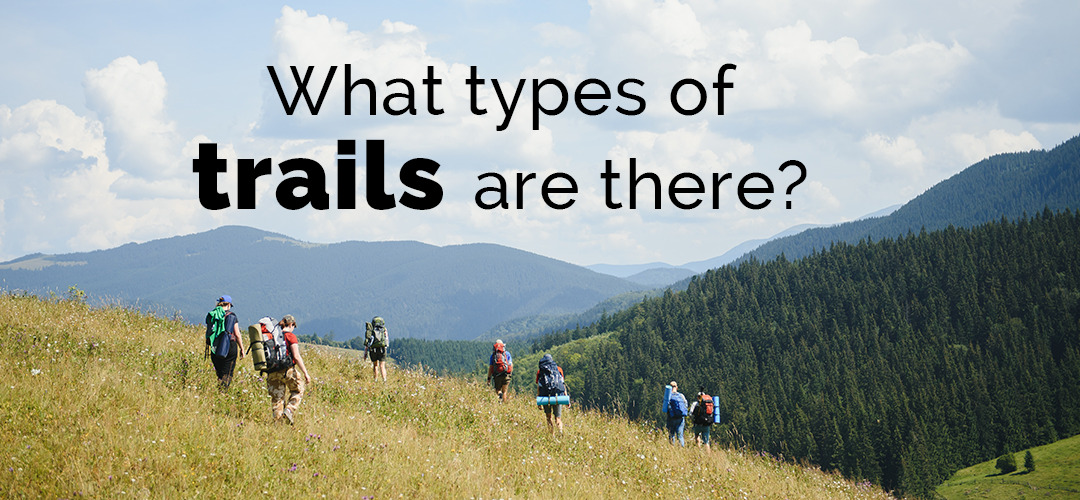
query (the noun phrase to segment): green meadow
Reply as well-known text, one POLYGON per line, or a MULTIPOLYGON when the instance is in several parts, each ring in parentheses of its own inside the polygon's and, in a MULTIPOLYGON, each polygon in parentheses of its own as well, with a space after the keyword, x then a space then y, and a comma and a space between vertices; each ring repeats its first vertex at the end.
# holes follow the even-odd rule
POLYGON ((652 424, 634 423, 613 415, 570 407, 565 413, 565 433, 552 438, 531 396, 521 394, 504 404, 480 383, 392 367, 388 383, 373 383, 369 366, 345 351, 303 345, 305 361, 314 379, 292 425, 271 422, 265 385, 246 358, 239 361, 235 381, 227 391, 219 390, 210 362, 203 357, 203 328, 118 307, 91 308, 77 300, 45 300, 26 296, 0 295, 0 369, 8 375, 0 392, 0 496, 7 498, 510 498, 887 498, 879 487, 743 450, 672 447, 652 424))
POLYGON ((979 498, 995 499, 1018 498, 1062 499, 1071 498, 1080 498, 1080 435, 1030 449, 1035 463, 1035 469, 1030 472, 1024 469, 1025 450, 1014 453, 1018 470, 1008 474, 1001 474, 995 465, 997 459, 978 464, 959 471, 937 488, 937 493, 948 499, 979 498))

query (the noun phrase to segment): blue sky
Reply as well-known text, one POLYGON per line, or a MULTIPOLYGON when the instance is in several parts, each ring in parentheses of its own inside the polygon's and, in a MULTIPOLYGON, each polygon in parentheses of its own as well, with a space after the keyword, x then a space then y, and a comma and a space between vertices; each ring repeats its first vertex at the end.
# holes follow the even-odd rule
MULTIPOLYGON (((438 245, 489 241, 580 264, 664 261, 675 264, 711 258, 748 239, 768 237, 798 223, 840 223, 907 200, 991 154, 1053 147, 1080 132, 1080 56, 1074 27, 1080 20, 1080 5, 1072 2, 732 2, 601 0, 590 2, 122 2, 29 2, 6 5, 0 23, 0 170, 0 262, 30 253, 89 251, 240 223, 309 241, 416 240, 438 245), (273 197, 277 184, 287 177, 276 171, 256 182, 257 209, 236 209, 236 158, 313 158, 326 168, 332 208, 336 199, 336 140, 385 140, 388 192, 403 193, 394 170, 411 158, 430 158, 441 165, 434 178, 445 192, 442 202, 432 210, 372 210, 363 203, 366 175, 357 175, 358 209, 283 210, 273 197), (339 79, 318 116, 285 115, 265 67, 315 66, 317 75, 346 64, 379 84, 400 77, 419 84, 428 65, 444 80, 435 97, 445 114, 430 116, 421 97, 417 116, 366 115, 363 100, 345 117, 339 79), (778 192, 768 207, 754 211, 740 204, 732 182, 722 184, 717 210, 708 194, 700 207, 683 211, 665 199, 662 208, 608 209, 600 173, 608 159, 625 180, 630 159, 667 182, 680 173, 741 177, 758 171, 772 178, 778 192), (530 97, 523 97, 506 131, 495 130, 502 118, 492 79, 508 84, 553 78, 572 88, 586 79, 598 78, 612 87, 631 77, 645 82, 633 91, 647 102, 644 113, 627 117, 611 109, 632 102, 614 95, 607 113, 589 117, 571 106, 557 116, 542 116, 538 131, 529 126, 530 97), (579 187, 573 207, 556 211, 543 204, 536 181, 527 185, 522 210, 483 210, 473 202, 484 172, 572 175, 579 187), (213 211, 201 207, 192 163, 201 142, 215 142, 230 165, 219 181, 234 207, 213 211), (700 81, 710 92, 706 110, 694 116, 677 115, 668 101, 672 84, 686 77, 700 81), (488 115, 472 115, 465 80, 472 65, 488 82, 478 96, 488 115), (720 67, 730 63, 738 68, 728 72, 724 115, 716 115, 713 82, 720 67), (807 177, 786 196, 794 172, 777 170, 788 159, 804 163, 807 177)), ((541 94, 540 103, 551 106, 554 94, 541 94)))

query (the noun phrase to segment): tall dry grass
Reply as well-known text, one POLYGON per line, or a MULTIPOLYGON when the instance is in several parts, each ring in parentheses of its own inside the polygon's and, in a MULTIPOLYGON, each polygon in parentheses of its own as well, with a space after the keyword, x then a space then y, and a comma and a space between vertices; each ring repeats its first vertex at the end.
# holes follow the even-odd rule
POLYGON ((228 391, 219 391, 211 364, 203 358, 203 328, 118 308, 92 309, 76 300, 44 300, 23 296, 0 295, 0 373, 8 374, 0 392, 0 457, 3 461, 0 496, 7 498, 252 498, 275 497, 308 498, 579 498, 860 498, 888 496, 872 485, 851 483, 831 474, 740 451, 672 447, 658 430, 605 414, 568 409, 564 414, 565 433, 555 439, 548 434, 543 413, 524 395, 501 405, 489 389, 476 383, 392 368, 389 383, 374 383, 369 366, 347 353, 304 345, 305 361, 314 379, 292 425, 272 424, 264 381, 252 370, 249 358, 239 361, 235 379, 228 391))

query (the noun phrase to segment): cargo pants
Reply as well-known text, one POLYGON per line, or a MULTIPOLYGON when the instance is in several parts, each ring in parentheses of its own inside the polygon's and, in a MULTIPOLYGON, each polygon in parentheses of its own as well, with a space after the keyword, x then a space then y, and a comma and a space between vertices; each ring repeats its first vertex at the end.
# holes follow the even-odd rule
POLYGON ((298 406, 302 400, 305 388, 305 383, 303 377, 294 366, 288 369, 267 374, 266 380, 268 392, 272 399, 271 407, 273 420, 276 421, 282 417, 285 409, 289 409, 291 413, 295 413, 298 406))

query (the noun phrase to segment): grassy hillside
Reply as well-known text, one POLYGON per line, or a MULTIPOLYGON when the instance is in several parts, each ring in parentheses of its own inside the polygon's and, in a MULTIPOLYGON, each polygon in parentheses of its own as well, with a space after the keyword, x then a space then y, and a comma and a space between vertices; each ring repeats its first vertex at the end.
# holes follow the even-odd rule
POLYGON ((542 413, 523 396, 501 405, 487 388, 471 382, 394 369, 389 383, 373 384, 367 366, 356 361, 354 354, 307 346, 304 357, 315 380, 299 410, 296 426, 270 424, 266 388, 244 359, 229 392, 219 392, 209 362, 203 359, 202 332, 196 327, 119 308, 92 309, 76 301, 42 301, 33 297, 0 295, 0 370, 9 375, 0 394, 0 456, 3 460, 0 496, 7 498, 168 498, 205 496, 239 498, 288 497, 300 498, 471 497, 684 497, 885 498, 878 488, 746 452, 672 448, 654 429, 607 415, 570 409, 566 416, 567 432, 557 440, 547 437, 542 413))
POLYGON ((1035 462, 1035 470, 1030 472, 1024 469, 1025 449, 1014 454, 1019 470, 1013 473, 1002 475, 995 465, 996 460, 986 462, 958 471, 947 481, 937 488, 937 493, 946 499, 980 498, 996 499, 1037 497, 1054 499, 1075 498, 1080 497, 1080 434, 1060 441, 1030 449, 1035 462))

